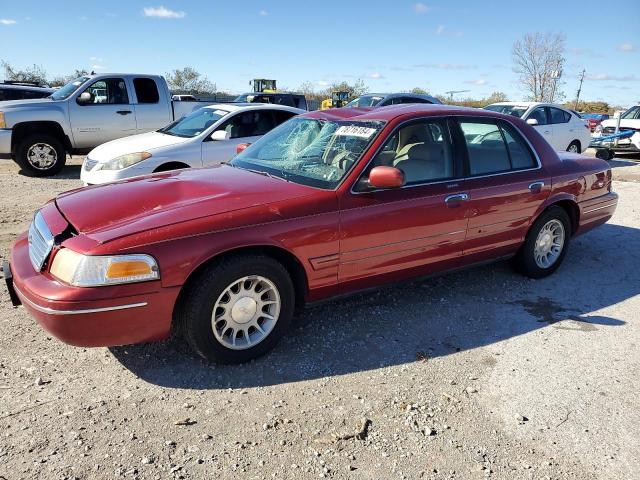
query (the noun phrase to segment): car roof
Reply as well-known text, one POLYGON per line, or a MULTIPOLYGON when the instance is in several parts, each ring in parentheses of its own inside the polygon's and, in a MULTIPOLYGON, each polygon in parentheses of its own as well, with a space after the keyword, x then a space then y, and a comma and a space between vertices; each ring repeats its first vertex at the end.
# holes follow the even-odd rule
POLYGON ((4 89, 23 90, 33 91, 40 92, 53 92, 55 89, 48 87, 32 85, 10 84, 0 83, 0 88, 4 89))
POLYGON ((400 117, 407 117, 420 115, 429 116, 454 115, 487 116, 498 118, 514 118, 496 112, 468 107, 462 107, 450 105, 432 104, 416 104, 408 103, 379 107, 367 107, 349 108, 345 107, 335 109, 319 110, 307 113, 302 117, 332 120, 379 121, 390 121, 400 117))
POLYGON ((230 102, 228 103, 218 103, 205 106, 201 108, 226 110, 224 111, 233 112, 241 110, 262 109, 266 108, 279 110, 294 111, 301 111, 301 109, 284 105, 280 105, 267 103, 262 103, 254 102, 256 103, 242 102, 230 102))

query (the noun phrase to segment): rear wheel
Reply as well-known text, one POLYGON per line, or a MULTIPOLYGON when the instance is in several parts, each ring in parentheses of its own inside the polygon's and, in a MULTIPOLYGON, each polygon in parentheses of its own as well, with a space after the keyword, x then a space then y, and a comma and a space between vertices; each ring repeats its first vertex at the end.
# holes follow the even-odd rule
POLYGON ((581 153, 581 146, 579 141, 575 140, 572 142, 571 142, 567 148, 567 151, 573 153, 581 153))
POLYGON ((552 206, 545 211, 534 223, 528 233, 524 243, 513 261, 514 267, 523 275, 533 278, 543 278, 553 273, 561 264, 568 250, 571 227, 570 219, 565 210, 560 207, 552 206))
POLYGON ((262 355, 272 348, 287 331, 293 316, 295 297, 293 283, 286 269, 278 262, 270 257, 252 255, 230 258, 208 268, 192 281, 181 301, 178 320, 186 340, 197 353, 206 359, 223 363, 241 363, 262 355))
POLYGON ((62 142, 52 135, 46 134, 34 134, 26 137, 17 146, 15 160, 28 175, 39 177, 55 175, 63 168, 66 162, 66 152, 62 142))

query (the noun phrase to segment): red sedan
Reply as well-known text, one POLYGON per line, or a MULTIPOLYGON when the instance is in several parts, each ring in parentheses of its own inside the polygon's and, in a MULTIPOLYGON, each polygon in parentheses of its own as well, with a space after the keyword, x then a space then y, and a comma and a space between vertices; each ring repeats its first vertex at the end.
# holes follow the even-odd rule
POLYGON ((386 284, 510 257, 516 270, 537 279, 553 273, 564 260, 571 238, 608 221, 617 206, 617 195, 611 191, 611 170, 603 160, 558 153, 532 128, 517 118, 488 111, 435 105, 401 105, 372 109, 337 109, 306 114, 286 122, 240 153, 232 162, 212 168, 158 174, 64 193, 37 212, 28 232, 18 237, 4 271, 14 302, 23 304, 45 329, 66 343, 82 346, 107 346, 165 339, 177 328, 197 353, 220 362, 242 362, 268 351, 289 330, 294 312, 307 303, 386 284))

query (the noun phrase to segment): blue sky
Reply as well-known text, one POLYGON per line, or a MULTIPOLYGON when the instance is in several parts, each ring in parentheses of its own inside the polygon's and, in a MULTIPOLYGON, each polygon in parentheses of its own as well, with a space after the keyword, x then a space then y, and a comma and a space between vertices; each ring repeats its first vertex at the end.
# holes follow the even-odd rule
POLYGON ((565 94, 574 98, 580 70, 587 69, 582 95, 584 99, 608 101, 619 106, 640 102, 640 1, 632 0, 619 4, 616 11, 606 10, 606 2, 589 0, 481 1, 407 1, 353 0, 310 2, 287 0, 211 1, 139 0, 100 2, 66 0, 62 2, 0 0, 0 58, 20 67, 41 64, 51 76, 66 74, 78 68, 117 72, 163 73, 189 65, 207 75, 221 90, 246 91, 251 77, 277 78, 279 86, 295 87, 308 80, 320 89, 333 81, 363 79, 372 91, 406 90, 418 85, 437 95, 448 90, 471 90, 461 96, 483 97, 499 89, 515 100, 524 96, 512 71, 511 47, 526 32, 560 31, 566 35, 565 94))

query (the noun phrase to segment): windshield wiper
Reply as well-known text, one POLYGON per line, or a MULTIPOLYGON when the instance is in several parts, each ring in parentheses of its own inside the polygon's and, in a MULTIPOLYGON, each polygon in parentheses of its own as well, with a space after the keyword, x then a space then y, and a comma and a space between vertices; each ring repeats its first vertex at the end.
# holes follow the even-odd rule
POLYGON ((284 171, 279 172, 284 176, 280 176, 272 174, 266 171, 264 171, 242 167, 236 166, 236 168, 244 169, 244 170, 248 171, 261 175, 276 179, 282 180, 287 182, 291 182, 286 177, 285 179, 285 175, 284 171))

